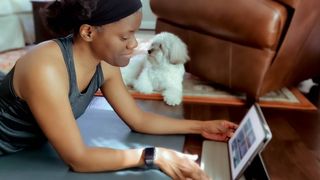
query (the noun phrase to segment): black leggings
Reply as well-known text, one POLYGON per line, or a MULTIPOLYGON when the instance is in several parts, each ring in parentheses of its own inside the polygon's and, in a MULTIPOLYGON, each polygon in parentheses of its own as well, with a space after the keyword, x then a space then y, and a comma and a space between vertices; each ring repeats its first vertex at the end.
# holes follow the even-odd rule
POLYGON ((4 73, 0 71, 0 85, 3 79, 4 79, 5 75, 4 73))

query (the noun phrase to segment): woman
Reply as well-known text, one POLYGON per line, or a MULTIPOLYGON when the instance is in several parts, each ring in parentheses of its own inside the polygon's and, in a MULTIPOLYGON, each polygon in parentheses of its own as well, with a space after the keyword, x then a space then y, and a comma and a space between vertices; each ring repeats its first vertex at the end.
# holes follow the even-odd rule
POLYGON ((58 39, 44 42, 38 45, 18 61, 15 66, 2 81, 0 88, 0 153, 4 154, 11 153, 39 145, 48 140, 53 146, 61 157, 75 172, 92 172, 124 169, 146 165, 152 168, 154 164, 174 179, 207 179, 206 175, 194 161, 194 156, 180 153, 172 150, 159 147, 155 148, 120 150, 97 147, 87 147, 81 138, 75 119, 82 114, 99 88, 117 113, 132 129, 139 132, 151 134, 183 134, 188 133, 201 134, 206 138, 214 140, 225 140, 231 137, 237 125, 227 121, 212 121, 178 120, 142 111, 128 92, 122 80, 119 68, 127 65, 137 43, 134 34, 139 28, 142 15, 140 11, 141 5, 140 0, 102 0, 94 1, 90 0, 84 1, 64 0, 66 1, 56 1, 47 8, 47 22, 52 29, 58 32, 72 32, 73 35, 58 39))

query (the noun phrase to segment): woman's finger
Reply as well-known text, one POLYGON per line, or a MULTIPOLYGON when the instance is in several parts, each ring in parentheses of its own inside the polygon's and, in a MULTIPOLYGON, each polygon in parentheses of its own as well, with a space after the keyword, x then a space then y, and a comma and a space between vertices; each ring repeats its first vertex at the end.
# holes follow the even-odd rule
POLYGON ((229 132, 227 136, 230 138, 234 135, 234 132, 229 132))
POLYGON ((176 175, 179 179, 179 180, 183 180, 186 179, 184 175, 183 174, 180 169, 176 168, 173 169, 173 170, 176 175))
POLYGON ((229 121, 225 121, 225 126, 230 129, 237 129, 238 127, 238 125, 234 123, 229 121))
POLYGON ((194 162, 190 162, 189 167, 184 169, 182 169, 182 172, 187 179, 190 178, 188 179, 197 180, 207 180, 202 177, 206 177, 205 173, 204 172, 199 166, 199 165, 194 162))
POLYGON ((179 177, 174 171, 171 167, 164 167, 166 168, 161 168, 161 169, 164 173, 168 175, 174 180, 179 180, 180 178, 179 177))
POLYGON ((198 155, 194 154, 196 155, 189 154, 185 154, 187 158, 193 161, 196 161, 198 159, 198 155))

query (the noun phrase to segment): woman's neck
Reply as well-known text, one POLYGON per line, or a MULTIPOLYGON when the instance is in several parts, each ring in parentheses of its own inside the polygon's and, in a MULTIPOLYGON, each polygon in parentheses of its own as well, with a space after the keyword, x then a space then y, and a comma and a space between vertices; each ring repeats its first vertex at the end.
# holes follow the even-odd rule
POLYGON ((73 44, 73 56, 75 64, 78 68, 85 69, 90 72, 95 71, 96 67, 100 62, 100 60, 96 59, 88 47, 88 45, 84 42, 75 38, 73 44))

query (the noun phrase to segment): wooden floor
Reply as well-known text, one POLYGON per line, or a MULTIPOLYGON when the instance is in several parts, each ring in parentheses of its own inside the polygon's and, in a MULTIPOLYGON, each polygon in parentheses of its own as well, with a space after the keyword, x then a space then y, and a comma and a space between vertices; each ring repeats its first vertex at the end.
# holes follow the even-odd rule
MULTIPOLYGON (((315 179, 313 180, 320 179, 320 94, 319 86, 315 85, 306 94, 309 100, 318 107, 318 111, 285 110, 261 108, 271 129, 273 136, 271 141, 262 153, 262 156, 271 179, 288 179, 292 180, 297 179, 315 179)), ((247 107, 236 107, 212 105, 186 104, 175 107, 170 107, 159 101, 137 101, 144 109, 171 116, 178 117, 183 117, 189 119, 199 119, 203 120, 214 119, 228 119, 232 121, 239 122, 247 111, 247 107)), ((187 135, 184 150, 185 152, 190 153, 201 154, 201 149, 203 138, 196 135, 187 135)))

